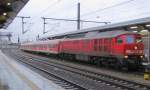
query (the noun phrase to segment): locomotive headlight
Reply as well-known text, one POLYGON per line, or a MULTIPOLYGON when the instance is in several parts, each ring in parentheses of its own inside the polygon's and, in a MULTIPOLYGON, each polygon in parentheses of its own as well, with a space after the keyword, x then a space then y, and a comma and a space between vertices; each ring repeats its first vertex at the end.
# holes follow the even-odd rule
POLYGON ((128 57, 129 56, 125 56, 123 57, 127 59, 128 57))
POLYGON ((143 56, 140 56, 140 58, 143 58, 143 56))
POLYGON ((138 49, 136 45, 134 48, 136 51, 138 49))

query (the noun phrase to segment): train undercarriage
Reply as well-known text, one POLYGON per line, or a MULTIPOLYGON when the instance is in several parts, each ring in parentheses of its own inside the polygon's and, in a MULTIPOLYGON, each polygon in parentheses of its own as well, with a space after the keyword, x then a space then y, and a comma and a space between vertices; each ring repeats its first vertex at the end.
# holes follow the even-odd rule
POLYGON ((85 62, 96 65, 102 67, 112 68, 116 69, 129 70, 143 70, 144 68, 144 66, 142 64, 144 58, 142 59, 138 57, 134 57, 126 59, 124 58, 109 57, 107 56, 108 57, 92 56, 85 55, 71 54, 65 53, 57 54, 45 53, 41 52, 29 51, 23 50, 26 52, 36 53, 37 55, 37 53, 40 54, 46 54, 48 56, 57 58, 62 60, 66 60, 77 61, 85 62))
POLYGON ((138 56, 134 57, 133 56, 128 58, 123 58, 109 57, 95 56, 81 55, 71 54, 63 53, 58 56, 61 58, 72 60, 75 60, 88 62, 92 64, 95 64, 99 66, 109 67, 117 69, 133 70, 143 70, 144 68, 144 66, 142 64, 144 58, 136 57, 138 56))

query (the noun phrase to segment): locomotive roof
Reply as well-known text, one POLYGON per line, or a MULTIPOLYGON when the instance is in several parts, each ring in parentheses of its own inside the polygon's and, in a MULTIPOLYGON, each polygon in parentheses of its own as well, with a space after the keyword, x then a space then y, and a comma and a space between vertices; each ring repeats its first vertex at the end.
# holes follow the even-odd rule
POLYGON ((123 34, 134 34, 132 32, 124 31, 120 31, 122 30, 118 31, 111 31, 101 32, 94 34, 88 35, 84 38, 111 38, 116 37, 123 34))
POLYGON ((142 18, 129 21, 127 21, 119 23, 109 24, 102 26, 94 27, 80 30, 72 31, 73 32, 68 32, 60 34, 52 35, 46 38, 58 37, 56 36, 62 36, 74 34, 87 32, 100 31, 111 31, 114 27, 114 29, 116 32, 115 28, 120 28, 124 27, 129 26, 140 24, 143 24, 150 23, 150 17, 145 17, 147 18, 142 18))
MULTIPOLYGON (((68 39, 70 40, 74 40, 87 39, 91 39, 104 38, 111 38, 116 37, 120 35, 127 34, 137 34, 137 33, 126 31, 119 30, 117 31, 110 31, 102 32, 98 32, 86 33, 88 34, 84 37, 82 38, 78 38, 68 39)), ((68 40, 67 38, 66 40, 68 40)))

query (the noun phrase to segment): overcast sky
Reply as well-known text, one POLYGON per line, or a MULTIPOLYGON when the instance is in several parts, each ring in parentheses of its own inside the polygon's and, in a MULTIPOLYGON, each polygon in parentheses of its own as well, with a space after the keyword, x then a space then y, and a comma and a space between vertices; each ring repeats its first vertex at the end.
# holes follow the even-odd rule
MULTIPOLYGON (((19 18, 15 18, 15 19, 12 23, 7 29, 8 31, 13 32, 12 42, 16 42, 19 35, 20 39, 21 37, 21 41, 31 40, 35 40, 35 39, 38 34, 42 37, 48 36, 65 32, 76 30, 76 22, 66 22, 62 21, 46 20, 46 30, 49 33, 43 34, 43 21, 40 17, 60 18, 69 19, 76 19, 77 15, 77 3, 80 2, 81 4, 81 19, 84 20, 97 21, 101 22, 105 21, 113 23, 131 20, 134 19, 145 17, 149 17, 150 15, 150 0, 29 0, 29 1, 26 6, 22 9, 18 15, 19 16, 29 16, 32 18, 23 20, 26 22, 25 26, 25 30, 29 31, 23 35, 22 33, 21 26, 21 19, 19 18)), ((83 22, 85 23, 81 23, 81 28, 86 28, 104 25, 104 24, 91 23, 87 23, 83 22)))

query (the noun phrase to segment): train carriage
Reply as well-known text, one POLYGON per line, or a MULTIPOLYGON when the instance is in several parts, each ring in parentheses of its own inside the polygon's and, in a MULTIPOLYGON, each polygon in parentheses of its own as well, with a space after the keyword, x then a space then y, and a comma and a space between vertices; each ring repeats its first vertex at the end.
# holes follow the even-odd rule
POLYGON ((118 64, 123 66, 128 66, 128 65, 136 67, 138 65, 141 65, 142 61, 144 57, 144 51, 143 53, 144 47, 144 46, 141 39, 142 36, 138 34, 124 31, 110 31, 106 32, 90 32, 85 35, 86 36, 82 38, 66 39, 63 41, 62 42, 60 46, 62 46, 63 47, 61 51, 61 53, 68 54, 70 58, 70 54, 72 54, 72 57, 74 57, 80 60, 96 62, 98 63, 101 62, 106 62, 109 64, 114 64, 114 65, 118 64), (103 60, 106 59, 105 61, 103 60), (134 66, 135 64, 136 66, 134 66))
POLYGON ((34 42, 30 43, 32 42, 26 43, 21 45, 21 49, 23 50, 37 52, 49 53, 54 54, 58 54, 60 49, 59 48, 59 44, 60 40, 49 40, 47 41, 42 41, 34 42))
POLYGON ((25 44, 21 46, 23 50, 28 50, 38 52, 42 52, 46 53, 57 54, 58 56, 65 57, 74 58, 80 60, 88 61, 98 63, 116 66, 131 67, 132 67, 136 68, 142 65, 142 61, 144 58, 144 46, 142 42, 142 36, 139 34, 134 33, 125 31, 121 31, 117 30, 119 31, 111 31, 101 32, 95 31, 97 32, 92 32, 84 33, 86 34, 82 37, 66 38, 68 37, 61 39, 56 39, 45 41, 39 41, 32 43, 25 44))

